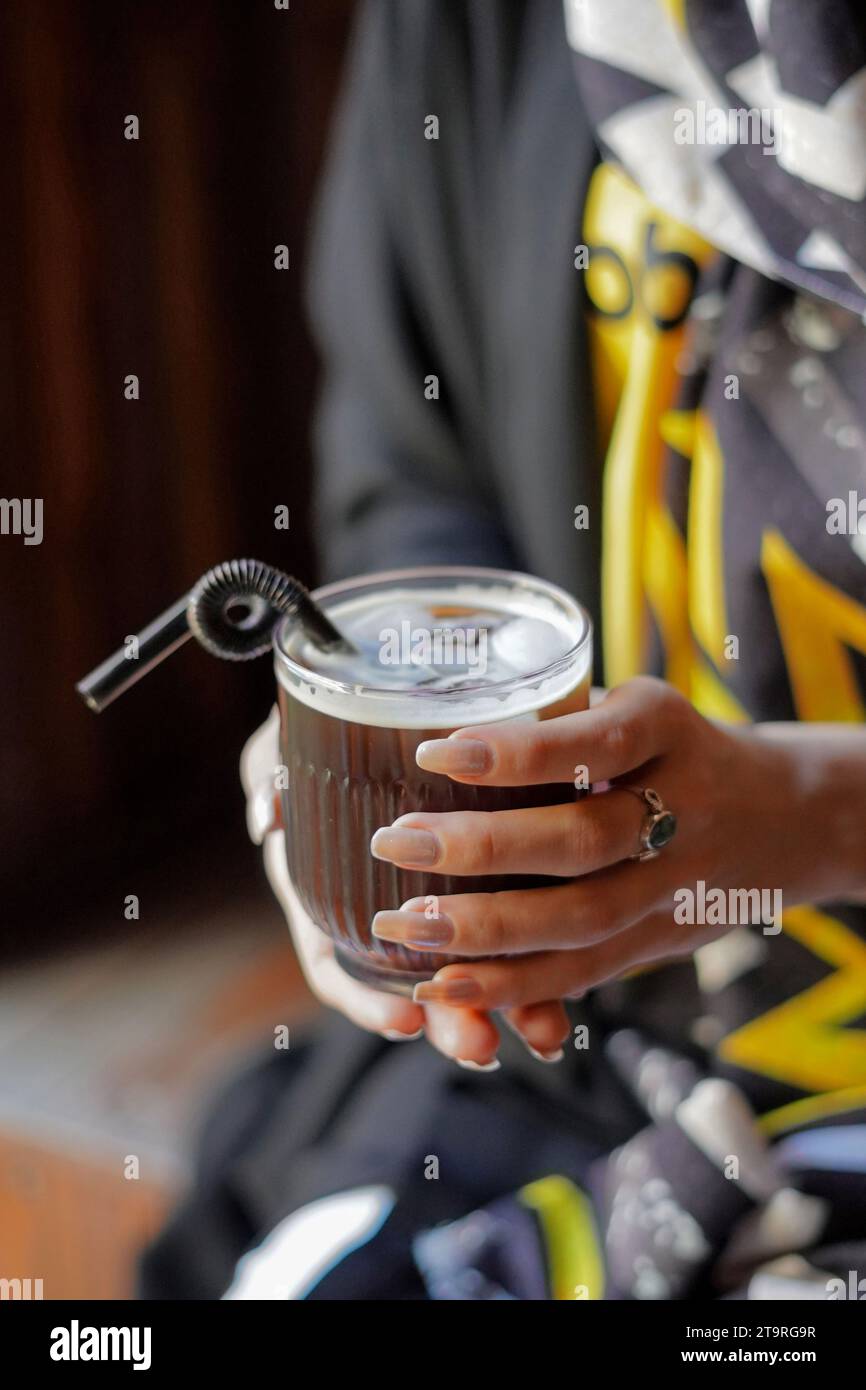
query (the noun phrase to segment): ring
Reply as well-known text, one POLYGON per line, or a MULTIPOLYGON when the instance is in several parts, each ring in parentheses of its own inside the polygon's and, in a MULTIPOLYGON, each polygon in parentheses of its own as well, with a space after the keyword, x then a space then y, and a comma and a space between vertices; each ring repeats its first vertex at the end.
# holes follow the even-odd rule
POLYGON ((617 783, 622 789, 630 792, 641 800, 647 810, 640 833, 640 851, 628 857, 643 862, 657 857, 661 849, 673 839, 677 829, 677 817, 666 809, 658 793, 652 789, 617 783))

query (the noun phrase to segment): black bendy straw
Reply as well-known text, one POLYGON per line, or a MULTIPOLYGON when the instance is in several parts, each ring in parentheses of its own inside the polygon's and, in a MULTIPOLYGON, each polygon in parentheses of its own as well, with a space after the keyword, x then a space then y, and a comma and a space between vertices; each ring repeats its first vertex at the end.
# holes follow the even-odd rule
POLYGON ((90 709, 100 712, 192 636, 214 656, 237 661, 259 657, 270 649, 274 627, 282 617, 295 618, 309 639, 322 651, 356 653, 354 646, 343 636, 299 581, 260 561, 244 559, 219 564, 202 576, 190 591, 79 682, 75 687, 90 709))

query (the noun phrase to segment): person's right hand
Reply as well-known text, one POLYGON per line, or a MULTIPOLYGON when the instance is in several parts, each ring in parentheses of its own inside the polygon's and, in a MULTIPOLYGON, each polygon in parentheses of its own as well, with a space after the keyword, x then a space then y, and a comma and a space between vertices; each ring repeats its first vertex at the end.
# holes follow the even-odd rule
MULTIPOLYGON (((380 1034, 393 1041, 414 1039, 423 1031, 432 1045, 449 1058, 474 1067, 494 1068, 500 1038, 490 1015, 474 1009, 415 1004, 411 999, 373 989, 349 977, 337 963, 332 942, 307 915, 290 878, 281 823, 279 797, 274 788, 274 774, 279 761, 279 714, 275 708, 266 722, 250 737, 241 755, 241 778, 247 798, 247 823, 252 840, 262 845, 267 878, 289 924, 298 957, 310 988, 323 1003, 342 1012, 358 1026, 380 1034)), ((570 1027, 562 1003, 550 1002, 509 1011, 501 1016, 520 1035, 531 1052, 543 1060, 558 1060, 570 1027)))

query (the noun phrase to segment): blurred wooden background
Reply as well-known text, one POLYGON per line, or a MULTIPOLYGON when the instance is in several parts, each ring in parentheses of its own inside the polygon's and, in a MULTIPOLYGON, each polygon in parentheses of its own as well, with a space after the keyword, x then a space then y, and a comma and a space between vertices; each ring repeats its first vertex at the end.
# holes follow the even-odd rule
POLYGON ((43 1279, 46 1297, 128 1297, 139 1247, 155 1232, 184 1180, 192 1134, 214 1088, 253 1052, 272 1047, 275 1026, 304 1027, 314 1011, 246 829, 236 764, 241 747, 274 698, 269 663, 230 667, 189 646, 100 717, 87 711, 74 693, 74 682, 221 559, 253 554, 314 580, 307 520, 309 419, 317 372, 301 302, 310 216, 353 7, 350 0, 293 0, 287 13, 266 0, 6 0, 0 9, 0 421, 0 496, 45 499, 42 545, 0 534, 0 1276, 43 1279), (274 246, 290 247, 291 270, 274 269, 274 246), (141 1156, 141 1181, 125 1180, 127 1155, 141 1156), (290 532, 273 528, 278 505, 290 507, 290 532), (125 920, 124 898, 139 895, 140 920, 125 920), (124 399, 124 378, 140 378, 140 400, 124 399), (141 122, 138 141, 123 138, 129 114, 141 122))
POLYGON ((265 662, 238 670, 188 647, 101 717, 86 712, 72 690, 76 679, 183 592, 204 568, 233 555, 253 554, 313 579, 307 520, 309 415, 316 368, 300 304, 312 199, 353 6, 350 0, 293 0, 287 13, 266 0, 112 0, 6 0, 0 10, 1 207, 0 417, 3 425, 0 495, 44 498, 44 540, 38 547, 0 535, 0 905, 0 955, 19 955, 87 936, 96 905, 116 904, 118 930, 124 930, 123 897, 150 881, 188 880, 191 861, 259 880, 257 861, 246 849, 236 761, 243 739, 269 708, 272 678, 265 662), (274 507, 291 508, 291 532, 274 530, 274 507), (274 245, 290 246, 291 270, 274 269, 274 245), (132 113, 141 121, 138 141, 124 139, 124 119, 132 113), (139 375, 141 399, 124 399, 124 377, 139 375))

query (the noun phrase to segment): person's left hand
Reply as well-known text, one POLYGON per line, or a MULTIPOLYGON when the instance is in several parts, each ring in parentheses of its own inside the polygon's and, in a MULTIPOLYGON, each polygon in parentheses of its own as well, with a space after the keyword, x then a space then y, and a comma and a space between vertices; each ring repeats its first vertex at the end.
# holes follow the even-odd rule
POLYGON ((688 954, 727 929, 719 926, 681 925, 674 920, 675 892, 703 880, 709 887, 782 890, 786 907, 834 890, 825 837, 805 810, 795 733, 790 744, 778 731, 799 726, 772 725, 773 736, 761 737, 761 726, 720 726, 705 720, 673 686, 642 676, 611 691, 588 711, 535 722, 517 721, 465 728, 418 747, 418 765, 468 785, 508 786, 574 783, 576 767, 586 766, 592 784, 620 779, 628 785, 654 789, 679 822, 676 835, 653 860, 636 861, 646 809, 641 799, 619 786, 557 806, 496 812, 409 813, 375 835, 372 852, 403 867, 459 875, 515 874, 562 877, 562 885, 496 893, 443 896, 431 921, 422 898, 376 916, 373 932, 382 939, 467 957, 466 963, 448 965, 416 990, 416 1000, 497 1011, 573 996, 651 963, 688 954))

